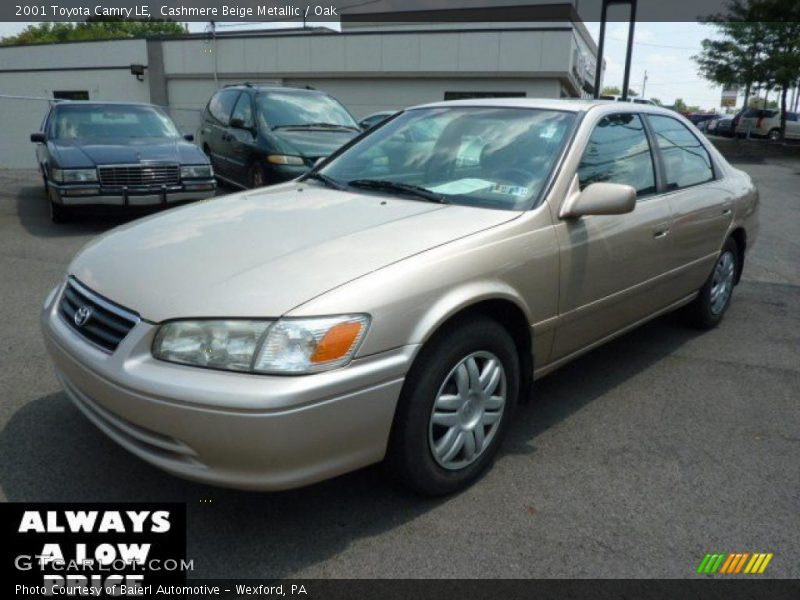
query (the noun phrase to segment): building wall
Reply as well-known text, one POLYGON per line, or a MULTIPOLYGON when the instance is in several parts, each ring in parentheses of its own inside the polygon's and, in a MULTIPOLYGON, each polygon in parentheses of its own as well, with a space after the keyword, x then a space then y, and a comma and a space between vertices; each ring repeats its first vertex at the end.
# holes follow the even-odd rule
POLYGON ((127 40, 110 43, 98 42, 0 48, 0 111, 3 133, 0 137, 0 168, 35 168, 34 148, 29 139, 30 133, 37 131, 46 112, 54 91, 88 91, 90 100, 127 100, 149 102, 150 96, 147 75, 144 82, 139 82, 130 72, 130 63, 146 64, 146 46, 143 40, 127 40))

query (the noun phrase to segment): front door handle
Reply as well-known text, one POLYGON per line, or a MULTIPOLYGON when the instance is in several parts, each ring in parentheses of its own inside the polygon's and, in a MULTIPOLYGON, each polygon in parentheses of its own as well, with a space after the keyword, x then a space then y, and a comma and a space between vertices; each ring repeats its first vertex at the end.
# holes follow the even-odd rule
POLYGON ((670 223, 661 223, 653 226, 653 235, 654 239, 661 239, 667 237, 670 231, 670 223))

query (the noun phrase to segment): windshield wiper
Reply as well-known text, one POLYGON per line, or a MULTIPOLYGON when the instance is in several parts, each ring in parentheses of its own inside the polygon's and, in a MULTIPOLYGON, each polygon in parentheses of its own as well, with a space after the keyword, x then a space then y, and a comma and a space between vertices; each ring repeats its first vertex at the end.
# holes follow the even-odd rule
POLYGON ((321 173, 315 171, 311 171, 306 174, 303 178, 304 181, 309 179, 322 182, 325 185, 333 189, 342 190, 346 189, 346 186, 334 179, 328 176, 321 173))
POLYGON ((358 127, 341 124, 322 122, 316 122, 312 123, 305 123, 282 125, 277 125, 272 127, 273 130, 279 129, 296 128, 316 128, 339 129, 343 129, 360 132, 361 131, 358 127))
POLYGON ((356 179, 348 182, 348 186, 367 189, 390 191, 396 191, 416 196, 432 202, 443 204, 447 204, 448 200, 442 195, 427 189, 421 186, 388 180, 364 179, 356 179))

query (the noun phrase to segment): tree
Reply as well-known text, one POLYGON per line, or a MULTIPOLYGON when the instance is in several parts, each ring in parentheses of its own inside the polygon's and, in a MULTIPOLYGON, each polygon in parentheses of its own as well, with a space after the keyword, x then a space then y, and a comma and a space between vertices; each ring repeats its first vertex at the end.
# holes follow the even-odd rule
POLYGON ((4 37, 0 41, 0 45, 8 46, 12 45, 42 43, 51 43, 71 41, 83 41, 104 39, 136 38, 160 35, 176 35, 188 33, 188 28, 183 24, 172 21, 158 20, 137 21, 119 18, 98 17, 88 19, 84 22, 58 22, 50 23, 46 22, 29 26, 17 35, 4 37))
POLYGON ((752 88, 756 84, 767 82, 767 74, 764 63, 765 57, 765 24, 755 18, 754 3, 760 0, 731 0, 728 4, 728 13, 705 17, 702 21, 716 28, 722 39, 705 39, 701 42, 702 50, 700 54, 692 57, 698 64, 701 76, 715 83, 725 86, 742 86, 745 90, 744 106, 747 106, 752 88))
POLYGON ((674 102, 671 108, 676 111, 681 113, 688 112, 688 108, 683 99, 678 97, 674 102))
POLYGON ((780 88, 780 138, 785 140, 787 103, 787 94, 800 76, 800 7, 796 0, 771 0, 759 2, 760 16, 766 23, 766 37, 765 44, 768 49, 768 55, 765 61, 765 66, 771 76, 772 82, 780 88))
POLYGON ((769 91, 776 88, 780 89, 781 123, 781 138, 785 136, 786 99, 789 89, 793 87, 800 77, 800 4, 795 0, 729 0, 726 13, 707 17, 704 21, 715 27, 721 36, 718 40, 703 39, 701 54, 693 57, 698 64, 701 76, 720 85, 745 85, 745 107, 750 105, 750 93, 753 86, 769 91))
POLYGON ((621 96, 621 89, 617 86, 606 86, 602 88, 601 95, 608 96, 621 96))

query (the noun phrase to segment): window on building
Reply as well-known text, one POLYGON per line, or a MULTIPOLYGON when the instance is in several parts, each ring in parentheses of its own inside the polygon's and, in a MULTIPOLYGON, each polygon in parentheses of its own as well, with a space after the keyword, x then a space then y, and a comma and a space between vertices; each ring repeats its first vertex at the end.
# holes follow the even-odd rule
POLYGON ((579 182, 582 189, 593 183, 600 182, 616 183, 630 185, 635 188, 639 197, 656 192, 654 167, 650 148, 641 119, 637 114, 623 113, 605 117, 595 126, 578 169, 579 182))
POLYGON ((711 159, 708 153, 699 140, 684 124, 670 117, 649 115, 648 118, 665 164, 667 188, 673 190, 703 183, 714 179, 714 173, 711 159))
POLYGON ((526 97, 526 92, 490 92, 468 91, 445 91, 444 96, 444 101, 453 100, 491 98, 518 98, 526 97))
POLYGON ((53 91, 53 98, 59 100, 89 100, 89 91, 53 91))

